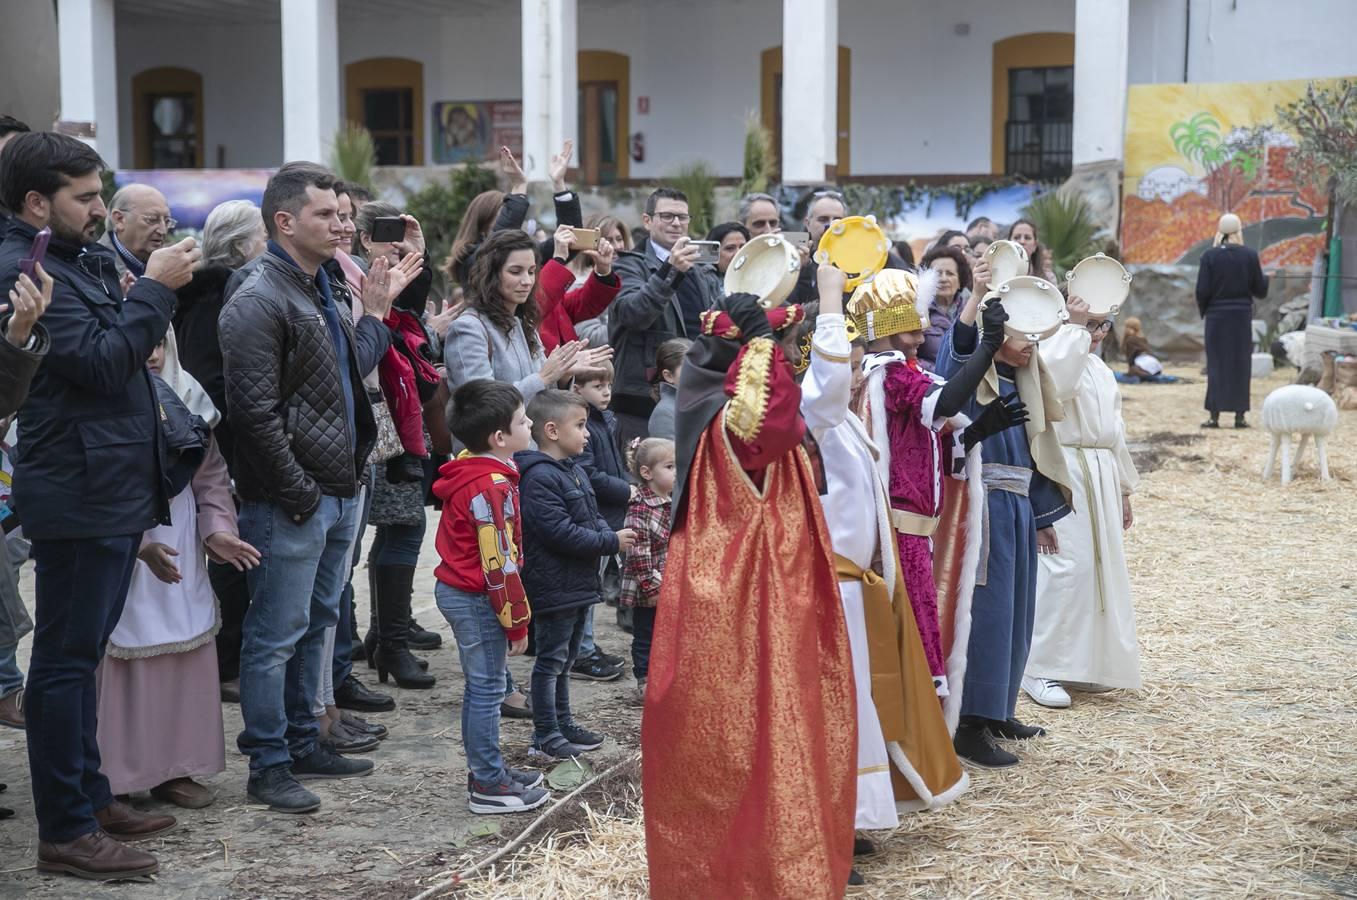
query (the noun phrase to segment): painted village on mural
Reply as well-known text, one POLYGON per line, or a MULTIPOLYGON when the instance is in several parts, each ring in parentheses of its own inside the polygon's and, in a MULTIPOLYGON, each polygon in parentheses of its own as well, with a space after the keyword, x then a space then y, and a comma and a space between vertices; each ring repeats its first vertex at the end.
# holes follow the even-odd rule
POLYGON ((0 898, 198 898, 830 900, 834 898, 1357 897, 1357 141, 1357 4, 1346 0, 1028 0, 690 0, 9 0, 0 9, 0 732, 0 898))

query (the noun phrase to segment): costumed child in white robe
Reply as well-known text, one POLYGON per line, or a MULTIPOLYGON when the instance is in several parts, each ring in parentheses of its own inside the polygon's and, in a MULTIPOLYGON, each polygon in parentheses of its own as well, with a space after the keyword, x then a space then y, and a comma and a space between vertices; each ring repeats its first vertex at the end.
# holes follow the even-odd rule
POLYGON ((1121 532, 1132 525, 1131 496, 1139 478, 1126 445, 1120 393, 1113 373, 1096 354, 1113 323, 1107 317, 1088 317, 1086 304, 1074 297, 1070 303, 1071 323, 1042 343, 1041 352, 1064 411, 1064 419, 1055 425, 1072 479, 1074 513, 1055 522, 1059 552, 1039 557, 1035 618, 1023 689, 1037 704, 1060 709, 1072 704, 1067 688, 1085 691, 1140 688, 1141 682, 1135 615, 1121 532))
MULTIPOLYGON (((825 264, 816 276, 821 307, 810 341, 790 351, 803 372, 801 412, 815 440, 824 469, 826 492, 821 498, 834 554, 856 685, 858 760, 856 829, 891 829, 899 826, 898 808, 933 808, 952 801, 965 790, 969 781, 957 758, 938 703, 896 549, 887 495, 877 467, 878 452, 861 421, 849 411, 855 371, 843 308, 844 273, 825 264)), ((859 837, 855 852, 870 852, 872 843, 859 837)))
POLYGON ((225 771, 224 735, 214 638, 221 622, 207 573, 206 558, 245 569, 259 564, 260 552, 240 539, 226 466, 209 430, 221 417, 201 385, 180 366, 172 328, 147 365, 156 373, 162 422, 167 422, 165 443, 178 452, 169 462, 166 475, 177 490, 170 503, 171 523, 146 531, 121 615, 97 672, 98 741, 103 771, 115 795, 149 790, 156 799, 186 808, 201 808, 213 802, 212 790, 193 779, 225 771))

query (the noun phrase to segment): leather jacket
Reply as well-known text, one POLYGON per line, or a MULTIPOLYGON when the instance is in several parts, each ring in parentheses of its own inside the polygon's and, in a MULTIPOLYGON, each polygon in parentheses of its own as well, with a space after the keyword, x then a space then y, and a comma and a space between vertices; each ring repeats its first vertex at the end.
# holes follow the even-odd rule
POLYGON ((352 298, 342 279, 330 277, 331 292, 348 345, 356 433, 351 435, 336 349, 322 310, 323 299, 315 279, 287 260, 269 252, 263 255, 238 290, 230 296, 219 318, 227 404, 236 443, 232 471, 240 498, 277 504, 297 523, 310 518, 323 496, 355 497, 378 430, 362 380, 390 345, 390 332, 378 319, 366 315, 355 326, 351 311, 352 298))

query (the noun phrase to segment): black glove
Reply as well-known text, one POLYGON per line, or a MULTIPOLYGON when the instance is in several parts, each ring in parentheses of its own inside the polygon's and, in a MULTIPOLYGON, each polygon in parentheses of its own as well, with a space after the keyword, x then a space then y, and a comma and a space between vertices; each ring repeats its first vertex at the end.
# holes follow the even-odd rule
POLYGON ((995 297, 988 301, 981 312, 981 333, 980 348, 977 352, 984 351, 988 357, 992 357, 1003 343, 1005 337, 1004 324, 1009 318, 999 299, 995 297))
POLYGON ((1013 392, 985 406, 975 421, 964 430, 963 436, 964 447, 967 453, 978 443, 1009 428, 1026 423, 1029 418, 1026 406, 1017 393, 1013 392))
POLYGON ((748 293, 737 293, 724 297, 719 307, 724 309, 741 331, 740 343, 746 343, 756 337, 771 337, 773 333, 765 310, 760 306, 756 295, 748 293))

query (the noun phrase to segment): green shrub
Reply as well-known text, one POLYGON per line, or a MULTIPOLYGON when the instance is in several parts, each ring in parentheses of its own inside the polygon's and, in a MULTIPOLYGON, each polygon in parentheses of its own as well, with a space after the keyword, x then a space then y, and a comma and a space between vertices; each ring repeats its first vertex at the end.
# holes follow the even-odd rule
POLYGON ((447 180, 432 183, 409 197, 405 205, 405 212, 415 217, 420 223, 426 239, 426 253, 437 274, 441 272, 466 209, 474 197, 486 190, 492 190, 498 187, 497 177, 492 170, 470 163, 463 167, 452 170, 447 180))
POLYGON ((1050 254, 1052 267, 1057 278, 1063 280, 1067 272, 1082 259, 1103 249, 1096 239, 1099 227, 1082 195, 1061 190, 1053 190, 1035 197, 1022 211, 1022 215, 1034 223, 1040 242, 1050 254))
POLYGON ((717 177, 711 165, 704 161, 695 161, 679 167, 674 174, 665 180, 665 184, 684 193, 688 198, 691 219, 689 227, 689 234, 698 238, 704 237, 714 224, 715 196, 717 177))
POLYGON ((362 186, 370 191, 373 189, 372 172, 376 162, 375 144, 367 129, 348 120, 338 129, 333 140, 330 169, 342 180, 362 186))

